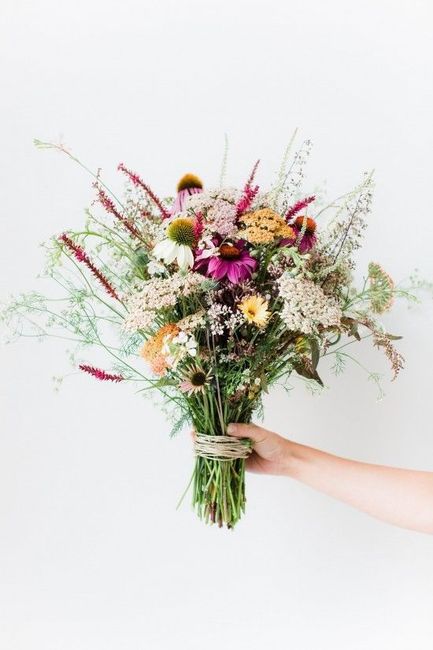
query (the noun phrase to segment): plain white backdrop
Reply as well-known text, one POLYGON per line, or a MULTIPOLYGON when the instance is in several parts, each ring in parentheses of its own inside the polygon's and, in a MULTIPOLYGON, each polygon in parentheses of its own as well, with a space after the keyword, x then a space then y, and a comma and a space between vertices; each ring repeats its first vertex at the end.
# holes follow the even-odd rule
MULTIPOLYGON (((77 227, 92 196, 90 178, 63 156, 33 149, 32 138, 63 141, 93 169, 102 166, 111 185, 122 186, 114 168, 121 160, 140 172, 160 195, 171 194, 179 175, 191 169, 211 184, 217 180, 225 131, 230 137, 229 182, 241 183, 257 157, 261 157, 260 183, 270 183, 294 126, 315 142, 305 191, 326 180, 330 197, 354 186, 363 171, 375 167, 377 184, 374 212, 359 261, 359 277, 369 259, 380 260, 395 278, 404 281, 416 266, 427 280, 433 276, 431 195, 433 145, 431 3, 427 0, 370 1, 176 0, 77 0, 73 2, 1 0, 1 237, 0 298, 39 286, 35 278, 44 261, 38 244, 66 227, 77 227)), ((0 650, 191 650, 289 648, 296 650, 430 650, 433 631, 433 538, 389 527, 286 479, 248 476, 248 514, 234 533, 203 527, 186 504, 177 512, 174 507, 190 475, 192 456, 188 434, 169 440, 164 415, 125 386, 101 385, 77 374, 66 380, 60 393, 53 393, 51 377, 70 372, 62 342, 22 342, 1 348, 0 477, 0 650)), ((391 331, 405 335, 401 345, 408 366, 396 383, 389 383, 389 371, 379 352, 363 349, 365 364, 384 373, 387 398, 378 402, 374 386, 357 366, 335 379, 325 363, 321 371, 330 389, 313 398, 299 385, 290 398, 275 392, 267 398, 265 425, 297 440, 354 458, 433 471, 431 298, 411 311, 400 304, 386 320, 391 331)))

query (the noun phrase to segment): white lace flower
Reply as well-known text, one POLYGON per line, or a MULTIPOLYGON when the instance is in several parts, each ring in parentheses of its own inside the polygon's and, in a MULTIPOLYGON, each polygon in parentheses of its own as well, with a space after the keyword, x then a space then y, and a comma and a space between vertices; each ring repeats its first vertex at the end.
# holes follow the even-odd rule
POLYGON ((325 295, 321 287, 310 280, 299 277, 291 277, 286 271, 277 281, 280 296, 283 300, 283 307, 281 313, 281 317, 289 330, 310 334, 317 331, 318 326, 327 327, 339 327, 342 314, 341 309, 335 299, 325 295))

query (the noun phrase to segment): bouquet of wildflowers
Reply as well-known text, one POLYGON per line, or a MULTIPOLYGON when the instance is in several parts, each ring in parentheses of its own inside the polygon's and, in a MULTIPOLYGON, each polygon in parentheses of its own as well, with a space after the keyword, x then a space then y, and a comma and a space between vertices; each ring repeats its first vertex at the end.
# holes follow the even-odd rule
MULTIPOLYGON (((377 318, 391 307, 395 295, 405 295, 378 263, 370 263, 361 289, 353 287, 354 252, 358 250, 371 206, 373 182, 369 173, 356 188, 328 205, 300 192, 304 166, 311 146, 305 141, 289 166, 286 155, 273 188, 263 193, 256 181, 257 163, 241 188, 220 185, 209 190, 196 175, 187 174, 179 180, 176 197, 163 200, 135 173, 121 163, 119 170, 126 180, 126 193, 119 199, 105 185, 99 172, 94 175, 95 201, 88 211, 84 227, 57 235, 47 245, 47 276, 55 292, 51 299, 36 292, 17 297, 2 313, 7 321, 17 320, 19 334, 41 337, 52 334, 77 342, 72 360, 77 369, 101 382, 137 382, 140 391, 157 391, 176 417, 175 432, 188 422, 195 428, 195 466, 192 479, 192 500, 198 515, 207 522, 234 527, 245 509, 245 460, 253 450, 250 441, 227 436, 228 422, 247 422, 262 409, 262 396, 274 383, 285 385, 292 374, 317 387, 323 386, 318 367, 321 357, 334 353, 338 372, 349 357, 345 346, 368 336, 387 355, 395 378, 402 367, 402 358, 394 346, 395 337, 386 332, 377 318), (106 358, 103 369, 96 366, 91 355, 94 348, 101 348, 106 358)), ((65 147, 38 142, 39 146, 56 147, 72 157, 65 147)))

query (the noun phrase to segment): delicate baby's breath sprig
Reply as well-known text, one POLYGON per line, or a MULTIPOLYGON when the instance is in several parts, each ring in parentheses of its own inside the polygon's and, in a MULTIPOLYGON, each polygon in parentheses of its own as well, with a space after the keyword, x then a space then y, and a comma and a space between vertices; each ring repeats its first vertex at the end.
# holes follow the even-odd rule
POLYGON ((286 174, 282 184, 282 188, 281 192, 282 196, 281 206, 280 204, 281 213, 284 214, 289 208, 289 206, 293 199, 295 197, 299 194, 304 178, 304 169, 312 149, 312 144, 311 140, 305 140, 295 154, 292 162, 286 174))

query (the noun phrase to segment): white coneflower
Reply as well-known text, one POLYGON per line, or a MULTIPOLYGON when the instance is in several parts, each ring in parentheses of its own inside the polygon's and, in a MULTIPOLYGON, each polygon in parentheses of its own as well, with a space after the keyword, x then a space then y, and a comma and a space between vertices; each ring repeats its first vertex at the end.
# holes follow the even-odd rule
POLYGON ((195 243, 195 233, 194 220, 187 217, 179 217, 171 222, 168 226, 166 232, 167 238, 156 244, 153 250, 154 257, 163 260, 166 264, 170 264, 176 260, 180 269, 185 270, 192 267, 194 263, 194 259, 192 249, 195 243))

